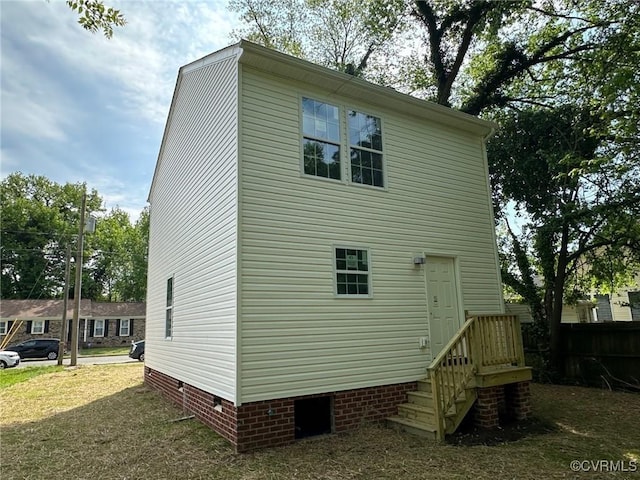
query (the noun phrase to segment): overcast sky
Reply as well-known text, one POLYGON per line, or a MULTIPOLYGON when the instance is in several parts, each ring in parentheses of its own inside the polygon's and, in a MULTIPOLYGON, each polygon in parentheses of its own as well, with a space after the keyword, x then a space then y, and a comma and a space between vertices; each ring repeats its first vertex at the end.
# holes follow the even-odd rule
POLYGON ((3 178, 13 172, 42 175, 59 183, 84 182, 102 195, 109 209, 118 206, 130 213, 134 221, 145 205, 179 66, 233 43, 229 33, 236 25, 236 16, 226 10, 227 0, 205 2, 185 1, 124 1, 106 0, 105 4, 121 9, 128 23, 124 28, 116 28, 112 39, 85 31, 76 23, 77 17, 61 0, 0 0, 1 34, 1 161, 0 172, 3 178))

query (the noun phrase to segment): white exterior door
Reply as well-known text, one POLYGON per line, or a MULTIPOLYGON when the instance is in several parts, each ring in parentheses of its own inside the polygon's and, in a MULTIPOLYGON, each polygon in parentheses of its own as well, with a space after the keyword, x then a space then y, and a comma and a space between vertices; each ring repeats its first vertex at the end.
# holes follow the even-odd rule
POLYGON ((429 318, 430 344, 432 356, 435 357, 455 334, 462 324, 454 263, 454 259, 449 257, 443 257, 427 256, 425 265, 426 275, 426 289, 429 318))

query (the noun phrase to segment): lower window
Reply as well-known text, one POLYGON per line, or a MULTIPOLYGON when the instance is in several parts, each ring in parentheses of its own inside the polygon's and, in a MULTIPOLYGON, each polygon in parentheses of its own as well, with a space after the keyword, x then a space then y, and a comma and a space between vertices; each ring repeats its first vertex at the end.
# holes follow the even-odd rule
POLYGON ((41 320, 34 320, 32 324, 31 333, 32 334, 43 334, 45 329, 45 321, 41 320))
POLYGON ((101 320, 95 320, 94 328, 94 332, 93 336, 96 337, 103 337, 104 335, 104 319, 99 319, 101 320))
POLYGON ((130 334, 130 323, 129 319, 121 319, 119 322, 119 336, 129 336, 130 334))
POLYGON ((370 292, 370 278, 369 255, 367 250, 361 249, 335 248, 336 295, 369 296, 370 292))

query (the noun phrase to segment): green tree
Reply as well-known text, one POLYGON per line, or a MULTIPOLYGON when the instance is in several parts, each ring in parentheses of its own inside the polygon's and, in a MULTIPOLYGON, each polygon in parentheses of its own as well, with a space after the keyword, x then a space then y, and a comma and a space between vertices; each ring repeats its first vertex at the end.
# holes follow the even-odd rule
POLYGON ((537 104, 567 93, 571 86, 566 73, 578 71, 572 66, 599 68, 631 50, 626 38, 637 32, 640 4, 632 0, 589 0, 578 3, 571 0, 545 1, 499 2, 488 0, 421 0, 409 2, 390 0, 372 0, 357 2, 347 0, 324 2, 309 0, 232 0, 229 8, 239 13, 243 26, 236 34, 270 47, 340 70, 351 64, 356 72, 366 72, 367 67, 379 69, 367 75, 398 88, 475 115, 492 108, 528 103, 537 104), (368 63, 372 53, 383 48, 391 48, 394 53, 368 63))
POLYGON ((113 28, 124 26, 126 22, 125 18, 119 10, 105 6, 103 2, 99 0, 67 0, 66 2, 68 7, 79 15, 78 22, 84 29, 94 33, 101 30, 106 37, 111 38, 113 34, 113 28))
MULTIPOLYGON (((53 298, 60 294, 63 285, 64 253, 66 244, 74 241, 79 215, 78 208, 84 187, 80 184, 70 184, 60 185, 42 176, 25 176, 19 173, 13 173, 3 180, 0 187, 0 199, 2 222, 2 247, 1 252, 2 298, 53 298)), ((100 209, 102 201, 95 190, 88 195, 87 204, 89 209, 96 211, 100 209)))
MULTIPOLYGON (((46 177, 13 173, 2 181, 0 192, 2 223, 1 276, 1 298, 57 298, 62 294, 66 245, 71 244, 75 253, 78 229, 79 207, 85 187, 81 184, 69 184, 61 185, 50 181, 46 177)), ((139 220, 132 226, 128 214, 120 209, 115 209, 103 216, 102 199, 94 189, 87 195, 87 211, 99 217, 95 233, 85 235, 83 263, 82 297, 97 300, 128 301, 144 301, 146 292, 146 276, 148 233, 148 210, 144 210, 139 220)))
POLYGON ((91 239, 94 250, 91 269, 94 281, 100 285, 100 289, 105 299, 109 301, 144 301, 146 294, 146 280, 149 213, 146 208, 142 213, 136 224, 131 224, 129 215, 120 208, 116 208, 98 220, 98 227, 91 239))
POLYGON ((400 31, 406 10, 404 0, 262 0, 231 0, 228 7, 239 14, 244 25, 232 34, 237 38, 242 37, 268 47, 358 76, 362 75, 376 55, 378 63, 381 55, 389 54, 390 40, 400 31))
POLYGON ((550 347, 552 365, 559 366, 559 333, 563 304, 588 292, 594 281, 613 280, 613 284, 634 274, 640 263, 640 163, 632 162, 620 151, 611 157, 608 134, 611 130, 602 124, 607 120, 592 110, 569 106, 552 109, 533 109, 502 114, 501 121, 503 127, 494 139, 490 141, 488 150, 496 216, 505 226, 506 233, 501 244, 501 264, 503 281, 529 303, 543 342, 550 347), (519 226, 513 226, 513 216, 508 214, 508 206, 515 211, 519 226))

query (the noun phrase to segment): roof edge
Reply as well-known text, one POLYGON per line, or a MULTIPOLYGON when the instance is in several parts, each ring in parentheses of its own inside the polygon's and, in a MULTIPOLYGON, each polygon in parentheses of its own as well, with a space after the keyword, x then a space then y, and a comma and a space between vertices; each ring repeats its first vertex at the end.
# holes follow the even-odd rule
POLYGON ((278 75, 300 80, 325 89, 330 89, 333 93, 348 96, 358 93, 365 94, 367 101, 404 113, 410 113, 420 117, 425 117, 432 121, 441 123, 485 137, 489 136, 499 127, 496 123, 423 99, 399 92, 392 88, 375 84, 354 76, 318 65, 311 62, 270 49, 246 40, 242 40, 236 45, 241 48, 239 62, 252 67, 278 75))

